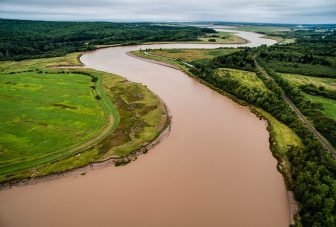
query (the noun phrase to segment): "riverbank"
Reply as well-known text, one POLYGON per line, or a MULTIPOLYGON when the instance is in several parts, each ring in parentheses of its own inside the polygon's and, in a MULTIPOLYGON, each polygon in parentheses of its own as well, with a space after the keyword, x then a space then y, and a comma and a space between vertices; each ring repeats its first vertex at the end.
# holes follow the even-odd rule
POLYGON ((233 95, 222 90, 192 74, 189 70, 191 66, 186 64, 180 59, 176 59, 169 57, 159 56, 143 51, 132 51, 129 55, 152 63, 161 65, 179 70, 201 83, 202 83, 219 93, 226 96, 235 102, 241 105, 248 106, 252 112, 261 119, 265 120, 267 123, 267 129, 269 133, 269 146, 274 158, 277 160, 277 169, 283 176, 288 192, 289 212, 291 225, 294 225, 298 221, 299 217, 298 218, 299 204, 295 199, 291 190, 292 180, 290 168, 290 164, 286 156, 288 146, 303 146, 300 138, 285 125, 277 120, 270 114, 261 109, 242 100, 233 95), (285 137, 287 141, 282 141, 285 137), (289 143, 290 140, 292 144, 289 143))

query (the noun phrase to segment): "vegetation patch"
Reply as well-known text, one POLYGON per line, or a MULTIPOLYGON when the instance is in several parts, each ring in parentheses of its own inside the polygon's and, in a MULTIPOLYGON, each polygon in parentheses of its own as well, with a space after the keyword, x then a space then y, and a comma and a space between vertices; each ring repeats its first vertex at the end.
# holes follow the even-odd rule
POLYGON ((247 43, 247 40, 244 39, 239 36, 232 34, 234 33, 226 32, 218 32, 216 33, 211 33, 205 34, 205 35, 200 37, 198 40, 201 43, 209 43, 226 44, 242 44, 247 43))
POLYGON ((239 81, 239 85, 245 87, 246 87, 252 90, 257 90, 265 92, 270 92, 264 84, 262 80, 258 78, 255 72, 252 72, 241 70, 226 68, 220 68, 216 69, 215 74, 220 77, 229 77, 233 80, 239 81))
POLYGON ((318 96, 308 95, 310 94, 304 94, 304 97, 308 100, 312 102, 313 104, 317 104, 314 106, 322 105, 321 112, 327 116, 328 117, 335 120, 336 122, 336 100, 326 98, 318 96))
POLYGON ((105 124, 105 119, 107 114, 101 106, 94 98, 92 90, 90 87, 92 85, 91 78, 85 75, 57 73, 41 74, 34 72, 25 72, 14 74, 0 74, 0 83, 8 83, 9 80, 17 85, 9 87, 0 85, 0 104, 2 107, 0 110, 0 132, 0 150, 7 150, 0 154, 1 158, 0 167, 1 165, 0 173, 10 173, 17 170, 35 166, 39 163, 53 160, 53 156, 59 157, 58 153, 64 152, 63 149, 71 150, 72 147, 84 142, 99 134, 102 128, 105 124))
POLYGON ((302 141, 301 140, 295 132, 286 125, 283 123, 279 121, 270 114, 260 108, 255 110, 258 113, 269 122, 269 130, 272 135, 270 143, 272 144, 270 145, 275 147, 276 148, 272 150, 276 152, 281 156, 281 157, 286 159, 286 155, 289 149, 289 147, 294 146, 303 147, 302 141))
MULTIPOLYGON (((220 56, 224 56, 229 54, 241 50, 238 48, 219 48, 217 49, 159 49, 147 50, 147 53, 149 53, 152 55, 163 57, 170 58, 178 60, 182 60, 192 64, 199 63, 205 63, 214 58, 220 56)), ((140 53, 144 54, 143 51, 138 52, 140 53)))
POLYGON ((275 71, 283 73, 300 74, 307 75, 305 76, 320 77, 325 77, 336 78, 336 70, 333 68, 327 66, 321 65, 317 65, 307 64, 296 62, 297 63, 291 62, 286 62, 274 60, 272 60, 268 61, 269 64, 275 71))
MULTIPOLYGON (((335 101, 336 99, 336 79, 332 78, 321 78, 311 77, 294 74, 282 74, 281 76, 285 79, 292 85, 299 88, 300 89, 307 94, 308 94, 312 96, 319 96, 327 99, 331 99, 335 101)), ((310 100, 310 96, 306 96, 310 100)), ((322 98, 321 101, 323 100, 322 98)))
POLYGON ((281 74, 281 76, 288 80, 293 85, 298 87, 303 85, 307 85, 311 84, 319 88, 322 87, 326 90, 330 90, 331 91, 336 92, 336 78, 322 78, 309 76, 305 76, 298 74, 290 74, 286 73, 288 74, 281 74))
POLYGON ((290 85, 294 87, 303 91, 302 98, 308 102, 310 102, 314 109, 318 111, 327 117, 336 121, 336 79, 332 78, 326 78, 312 77, 295 74, 280 74, 281 78, 285 79, 290 85))
POLYGON ((3 62, 0 67, 0 103, 2 107, 0 111, 0 183, 19 181, 26 178, 33 178, 62 172, 86 165, 93 162, 98 162, 113 158, 117 160, 121 158, 127 161, 129 155, 137 151, 156 138, 169 122, 165 107, 161 100, 141 84, 129 82, 125 84, 125 79, 116 75, 83 68, 57 68, 56 65, 80 65, 78 58, 78 52, 65 57, 3 62))

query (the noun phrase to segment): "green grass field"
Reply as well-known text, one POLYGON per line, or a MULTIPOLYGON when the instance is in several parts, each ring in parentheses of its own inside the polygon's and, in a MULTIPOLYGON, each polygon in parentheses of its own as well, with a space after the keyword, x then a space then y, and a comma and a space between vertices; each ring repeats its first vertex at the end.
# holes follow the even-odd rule
POLYGON ((238 80, 240 84, 249 88, 253 89, 262 90, 260 91, 270 92, 266 86, 264 84, 262 80, 258 78, 256 74, 253 72, 245 71, 236 69, 224 68, 220 68, 215 71, 217 75, 223 77, 223 76, 227 76, 231 77, 235 80, 238 80))
MULTIPOLYGON (((301 85, 313 84, 317 87, 323 86, 325 89, 331 91, 336 92, 336 79, 334 78, 325 78, 306 76, 301 75, 297 74, 281 74, 281 76, 287 80, 291 85, 298 87, 301 85)), ((310 101, 314 103, 318 103, 322 104, 323 108, 322 113, 331 118, 336 120, 336 100, 330 99, 324 97, 311 95, 304 92, 303 93, 305 98, 310 101)))
POLYGON ((323 108, 322 112, 328 117, 332 118, 332 119, 336 120, 336 100, 326 98, 318 96, 315 96, 304 93, 304 96, 309 100, 314 103, 318 103, 322 104, 323 108))
POLYGON ((111 158, 126 157, 157 137, 166 125, 168 121, 165 107, 161 102, 159 98, 142 85, 130 82, 119 76, 84 68, 58 68, 53 66, 80 65, 77 52, 63 57, 43 59, 26 60, 17 62, 2 62, 0 69, 0 103, 1 107, 0 112, 0 183, 15 181, 31 177, 38 177, 61 172, 88 164, 92 162, 105 160, 111 158))
POLYGON ((294 85, 295 86, 305 85, 312 84, 316 86, 317 87, 321 87, 319 86, 325 87, 326 90, 335 91, 336 93, 336 78, 322 78, 307 76, 305 76, 297 74, 281 74, 281 76, 290 81, 290 83, 294 85))
POLYGON ((31 72, 32 73, 2 74, 0 77, 0 104, 2 107, 0 110, 0 173, 9 170, 8 165, 30 162, 29 167, 34 167, 34 161, 38 162, 42 159, 48 159, 56 153, 64 151, 65 147, 69 149, 91 138, 100 132, 105 123, 105 114, 98 101, 94 96, 91 88, 94 84, 88 76, 76 74, 46 74, 31 72), (3 160, 7 160, 7 165, 3 165, 3 160))
POLYGON ((201 37, 198 39, 200 43, 209 43, 228 44, 242 44, 247 42, 246 40, 232 33, 228 32, 220 32, 216 33, 211 33, 207 34, 203 37, 201 37))

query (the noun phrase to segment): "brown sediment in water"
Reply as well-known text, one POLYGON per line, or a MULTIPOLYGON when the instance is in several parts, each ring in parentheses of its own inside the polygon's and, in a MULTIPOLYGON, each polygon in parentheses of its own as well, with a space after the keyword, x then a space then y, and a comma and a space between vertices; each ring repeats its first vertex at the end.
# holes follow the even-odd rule
MULTIPOLYGON (((84 55, 81 59, 87 67, 93 68, 122 75, 131 81, 143 83, 164 100, 173 117, 170 135, 145 155, 139 156, 137 161, 118 168, 108 167, 95 171, 88 171, 84 177, 78 174, 34 185, 14 188, 0 192, 0 226, 7 226, 289 226, 287 192, 281 175, 276 169, 276 161, 269 150, 268 133, 264 121, 259 120, 248 108, 237 104, 177 70, 130 57, 125 53, 142 47, 134 46, 103 49, 84 55)), ((176 47, 176 45, 155 45, 151 47, 176 47)))

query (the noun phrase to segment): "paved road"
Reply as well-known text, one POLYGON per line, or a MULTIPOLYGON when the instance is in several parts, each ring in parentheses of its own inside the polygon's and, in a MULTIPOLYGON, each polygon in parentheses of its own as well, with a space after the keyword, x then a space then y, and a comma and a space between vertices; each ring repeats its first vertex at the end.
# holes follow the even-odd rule
MULTIPOLYGON (((336 160, 336 151, 334 147, 330 144, 328 140, 323 137, 316 129, 311 122, 307 120, 307 119, 295 105, 285 94, 286 93, 282 93, 282 97, 290 107, 296 114, 299 118, 308 128, 317 138, 321 143, 336 160)), ((256 56, 254 56, 255 65, 265 76, 270 77, 263 67, 259 65, 256 59, 256 56)))

